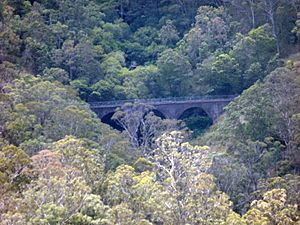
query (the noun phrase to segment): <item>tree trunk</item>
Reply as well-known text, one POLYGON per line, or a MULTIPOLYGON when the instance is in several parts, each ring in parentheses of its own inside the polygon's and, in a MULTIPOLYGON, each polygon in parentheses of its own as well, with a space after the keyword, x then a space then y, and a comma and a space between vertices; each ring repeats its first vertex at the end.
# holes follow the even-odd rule
POLYGON ((254 5, 254 0, 250 0, 249 2, 251 15, 252 23, 252 28, 255 28, 256 26, 255 16, 254 5))
POLYGON ((272 27, 272 34, 273 36, 276 40, 277 53, 280 55, 280 47, 277 33, 276 28, 276 24, 274 15, 274 11, 278 2, 278 0, 266 0, 264 1, 265 5, 265 12, 267 15, 272 27))

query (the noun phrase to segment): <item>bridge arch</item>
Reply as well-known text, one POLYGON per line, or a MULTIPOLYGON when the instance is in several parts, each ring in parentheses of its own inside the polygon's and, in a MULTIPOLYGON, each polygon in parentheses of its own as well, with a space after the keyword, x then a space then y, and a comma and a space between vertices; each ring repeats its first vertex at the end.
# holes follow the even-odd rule
POLYGON ((185 109, 181 114, 178 119, 184 121, 189 129, 193 131, 195 135, 196 136, 200 134, 205 130, 210 127, 213 123, 213 119, 210 114, 201 107, 192 107, 185 109))
MULTIPOLYGON (((101 115, 98 114, 99 118, 100 116, 101 122, 102 122, 106 124, 111 126, 111 127, 120 131, 121 131, 125 130, 115 121, 112 118, 115 112, 115 109, 113 109, 111 110, 104 113, 106 114, 102 113, 101 115)), ((161 119, 165 119, 167 118, 164 113, 159 110, 159 109, 154 108, 149 112, 145 114, 145 117, 148 113, 152 112, 155 114, 153 115, 160 117, 161 119)))
POLYGON ((106 124, 111 126, 113 128, 117 130, 122 131, 124 130, 117 122, 112 119, 113 116, 115 112, 113 111, 114 112, 110 112, 106 114, 103 117, 102 115, 101 122, 102 122, 106 124))
POLYGON ((191 115, 205 116, 210 118, 210 117, 209 113, 205 111, 202 107, 200 107, 194 106, 196 107, 192 107, 184 109, 179 116, 178 119, 181 120, 188 117, 193 116, 191 115))

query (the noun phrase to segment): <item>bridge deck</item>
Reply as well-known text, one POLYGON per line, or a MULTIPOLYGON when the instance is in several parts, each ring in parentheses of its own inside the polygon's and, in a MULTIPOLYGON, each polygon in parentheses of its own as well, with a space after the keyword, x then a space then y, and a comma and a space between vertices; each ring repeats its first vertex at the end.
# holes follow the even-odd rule
POLYGON ((142 103, 152 105, 156 105, 173 104, 171 103, 178 104, 189 103, 200 102, 204 103, 215 102, 228 102, 233 100, 238 95, 221 95, 217 96, 199 96, 179 97, 162 98, 146 99, 135 99, 123 100, 109 101, 95 102, 91 102, 89 103, 92 109, 93 108, 104 108, 117 107, 122 105, 126 103, 142 103))

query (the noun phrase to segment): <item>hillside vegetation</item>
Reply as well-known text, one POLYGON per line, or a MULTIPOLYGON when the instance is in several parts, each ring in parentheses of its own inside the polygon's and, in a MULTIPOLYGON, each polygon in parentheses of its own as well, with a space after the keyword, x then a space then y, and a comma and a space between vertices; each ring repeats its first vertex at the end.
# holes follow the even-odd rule
POLYGON ((148 0, 1 0, 0 5, 0 225, 35 224, 124 225, 291 225, 300 223, 300 57, 299 53, 300 23, 300 2, 296 0, 148 0), (212 120, 197 111, 191 112, 182 120, 161 119, 152 106, 133 103, 123 105, 109 118, 119 130, 114 129, 101 121, 89 106, 89 102, 132 99, 234 94, 238 96, 226 107, 223 115, 210 127, 212 120))

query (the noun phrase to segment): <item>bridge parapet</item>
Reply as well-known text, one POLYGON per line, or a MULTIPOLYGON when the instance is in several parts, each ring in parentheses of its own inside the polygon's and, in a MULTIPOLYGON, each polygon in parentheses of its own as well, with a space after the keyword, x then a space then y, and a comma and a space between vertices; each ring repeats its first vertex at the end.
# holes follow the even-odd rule
POLYGON ((196 102, 220 102, 224 101, 225 102, 229 102, 233 100, 238 95, 219 95, 211 96, 213 95, 208 95, 206 96, 197 96, 177 97, 160 98, 146 99, 135 99, 121 100, 111 101, 91 102, 89 103, 92 109, 100 107, 100 108, 107 107, 116 107, 121 106, 126 103, 142 103, 152 105, 177 103, 182 102, 186 103, 198 101, 196 102))

